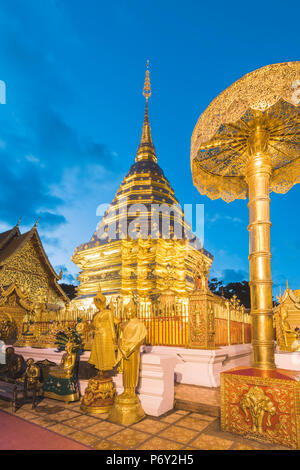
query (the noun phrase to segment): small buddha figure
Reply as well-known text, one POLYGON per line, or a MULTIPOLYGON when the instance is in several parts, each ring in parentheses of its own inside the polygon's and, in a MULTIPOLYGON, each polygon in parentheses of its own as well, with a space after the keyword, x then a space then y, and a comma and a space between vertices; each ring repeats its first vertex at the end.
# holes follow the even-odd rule
POLYGON ((281 326, 284 342, 285 347, 289 347, 290 345, 288 340, 289 336, 291 338, 297 339, 297 335, 294 330, 293 332, 288 321, 288 315, 287 311, 283 309, 280 316, 281 318, 281 326))
POLYGON ((73 374, 74 369, 76 361, 76 353, 72 353, 74 344, 70 342, 66 344, 66 351, 63 355, 59 366, 52 367, 50 370, 50 374, 52 377, 63 378, 70 378, 73 374))
POLYGON ((137 318, 137 307, 132 299, 125 307, 126 316, 128 321, 121 324, 119 340, 118 341, 118 350, 117 363, 122 362, 123 382, 124 392, 116 397, 114 405, 110 413, 109 419, 113 422, 125 425, 129 425, 141 420, 145 415, 135 391, 138 384, 140 363, 140 348, 144 341, 147 335, 147 330, 143 322, 137 318))
POLYGON ((66 352, 62 355, 60 366, 51 367, 48 376, 47 376, 43 385, 44 396, 68 402, 79 400, 79 390, 77 380, 77 352, 74 352, 75 346, 73 342, 70 341, 66 343, 65 350, 66 352))
POLYGON ((14 380, 20 378, 23 374, 26 366, 23 356, 15 353, 15 349, 12 347, 7 347, 6 350, 5 364, 0 367, 0 378, 10 380, 14 380))
POLYGON ((34 360, 33 358, 29 358, 26 362, 27 367, 24 376, 25 382, 29 388, 38 384, 40 377, 40 369, 36 364, 35 366, 34 360))

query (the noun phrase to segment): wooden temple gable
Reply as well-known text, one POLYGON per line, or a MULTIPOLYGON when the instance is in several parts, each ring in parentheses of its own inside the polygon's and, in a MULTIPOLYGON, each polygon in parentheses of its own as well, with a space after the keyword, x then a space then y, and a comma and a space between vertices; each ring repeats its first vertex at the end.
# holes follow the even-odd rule
POLYGON ((62 308, 68 302, 68 298, 57 282, 59 277, 54 270, 45 252, 36 228, 35 227, 25 234, 21 235, 19 230, 13 229, 0 235, 0 287, 11 286, 25 287, 29 294, 31 302, 35 303, 39 302, 42 298, 45 303, 62 308))

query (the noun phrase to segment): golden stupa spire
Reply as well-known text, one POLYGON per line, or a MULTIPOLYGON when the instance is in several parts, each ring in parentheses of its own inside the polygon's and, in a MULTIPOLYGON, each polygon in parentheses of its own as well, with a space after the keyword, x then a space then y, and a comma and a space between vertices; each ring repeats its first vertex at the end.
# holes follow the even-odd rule
POLYGON ((147 62, 147 67, 144 85, 143 94, 146 100, 144 119, 141 140, 137 152, 136 157, 136 161, 145 160, 151 160, 157 163, 157 159, 154 145, 153 144, 149 119, 148 108, 148 100, 151 95, 151 88, 149 68, 149 59, 147 62))

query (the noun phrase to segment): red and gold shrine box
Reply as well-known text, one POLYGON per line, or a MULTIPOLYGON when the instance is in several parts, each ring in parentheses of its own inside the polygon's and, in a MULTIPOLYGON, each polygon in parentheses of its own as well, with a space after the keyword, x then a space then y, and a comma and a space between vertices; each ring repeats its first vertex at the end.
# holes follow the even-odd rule
POLYGON ((240 367, 221 373, 221 425, 223 430, 243 435, 243 436, 262 441, 266 440, 296 449, 300 449, 300 402, 299 398, 300 372, 278 369, 268 371, 246 367, 240 367))

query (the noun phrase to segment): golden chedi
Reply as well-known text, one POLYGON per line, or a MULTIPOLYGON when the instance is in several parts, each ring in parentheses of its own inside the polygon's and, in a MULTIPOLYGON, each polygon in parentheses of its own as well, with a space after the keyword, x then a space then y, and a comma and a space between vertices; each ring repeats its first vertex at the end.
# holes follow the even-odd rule
POLYGON ((102 294, 100 284, 99 289, 97 294, 94 299, 94 304, 98 310, 93 317, 92 325, 94 329, 94 337, 90 357, 88 362, 93 365, 99 371, 97 376, 89 380, 88 385, 81 403, 81 409, 93 414, 105 413, 109 410, 113 403, 116 391, 111 377, 109 377, 109 372, 113 369, 116 364, 116 357, 115 353, 116 337, 113 314, 112 310, 106 307, 106 297, 102 294))
POLYGON ((77 289, 77 297, 72 302, 78 309, 86 309, 90 306, 97 291, 99 281, 103 292, 108 298, 108 302, 112 297, 116 302, 119 296, 127 303, 133 291, 138 297, 140 306, 151 306, 158 295, 164 291, 170 267, 172 271, 172 288, 178 298, 185 297, 193 290, 193 269, 201 262, 209 269, 213 259, 212 255, 203 248, 201 242, 191 231, 191 226, 187 221, 171 186, 162 169, 158 164, 156 151, 152 138, 148 108, 148 100, 151 94, 149 71, 147 69, 144 90, 146 104, 141 139, 135 157, 135 161, 124 178, 113 200, 103 216, 90 241, 79 246, 74 253, 72 259, 81 271, 78 277, 80 284, 77 289))
POLYGON ((109 420, 113 422, 128 426, 139 421, 145 417, 145 413, 136 394, 136 388, 138 384, 140 364, 140 348, 146 338, 147 332, 146 328, 143 322, 136 317, 137 313, 137 308, 135 302, 131 299, 125 308, 125 312, 127 320, 121 324, 118 342, 118 349, 117 362, 120 366, 120 371, 121 369, 124 392, 117 396, 109 416, 109 420))

